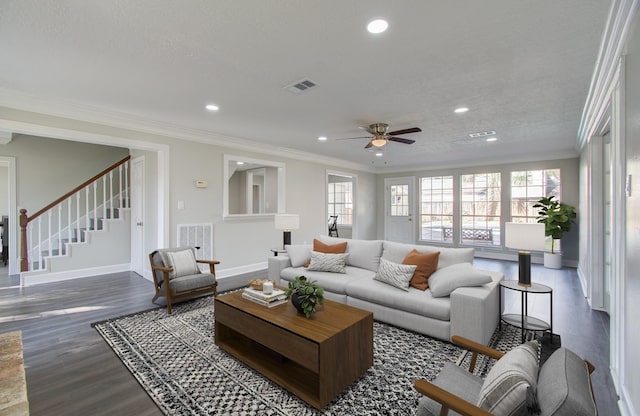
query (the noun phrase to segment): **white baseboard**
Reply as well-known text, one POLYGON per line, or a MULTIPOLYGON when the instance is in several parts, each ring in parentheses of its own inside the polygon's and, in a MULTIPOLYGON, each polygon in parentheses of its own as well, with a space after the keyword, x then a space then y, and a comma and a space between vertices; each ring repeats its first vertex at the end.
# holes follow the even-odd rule
POLYGON ((130 263, 122 264, 104 266, 92 268, 74 270, 58 272, 21 272, 20 277, 22 286, 28 286, 38 284, 48 283, 100 275, 112 273, 125 272, 130 270, 130 263))
POLYGON ((265 262, 258 263, 247 265, 230 268, 220 270, 216 270, 216 278, 221 279, 234 276, 258 271, 267 269, 269 263, 265 262))
POLYGON ((629 416, 638 415, 635 410, 634 406, 628 391, 624 385, 621 390, 618 402, 618 407, 620 411, 621 416, 629 416))

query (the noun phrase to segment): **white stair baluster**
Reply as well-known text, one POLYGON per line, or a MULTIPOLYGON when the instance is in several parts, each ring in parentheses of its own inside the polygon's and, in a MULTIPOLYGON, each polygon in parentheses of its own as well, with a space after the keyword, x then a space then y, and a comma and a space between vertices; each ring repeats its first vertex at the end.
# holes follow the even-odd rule
POLYGON ((119 198, 119 208, 123 208, 123 179, 122 166, 121 164, 118 168, 118 174, 119 198))
POLYGON ((34 224, 32 223, 28 223, 27 225, 28 239, 28 241, 27 239, 29 245, 28 250, 28 259, 30 259, 27 266, 28 266, 28 270, 33 270, 32 261, 33 263, 34 255, 34 246, 35 246, 33 238, 33 232, 34 224))
POLYGON ((106 190, 107 184, 106 180, 106 176, 105 174, 102 178, 103 186, 103 196, 102 200, 103 210, 103 219, 107 219, 107 207, 106 190))
POLYGON ((48 218, 48 225, 47 223, 48 229, 48 235, 47 239, 48 245, 48 254, 50 258, 52 255, 52 212, 50 209, 47 214, 48 218))
POLYGON ((112 220, 115 216, 114 215, 113 196, 113 171, 109 171, 109 183, 110 191, 109 198, 111 211, 110 212, 110 217, 112 220))
POLYGON ((124 177, 125 183, 125 190, 126 200, 125 198, 126 207, 130 208, 130 198, 129 191, 130 193, 129 186, 129 176, 128 172, 129 162, 128 160, 124 165, 125 171, 124 177))
POLYGON ((38 269, 42 269, 42 216, 38 217, 38 248, 37 252, 38 256, 38 269))
POLYGON ((94 220, 93 229, 96 230, 98 229, 98 216, 97 195, 97 181, 93 181, 93 212, 94 220))
POLYGON ((76 194, 76 225, 75 223, 76 231, 76 242, 81 242, 80 225, 80 192, 79 192, 77 193, 76 194))
POLYGON ((71 221, 72 215, 71 217, 72 211, 72 197, 69 197, 68 202, 68 217, 67 221, 68 237, 68 242, 71 243, 72 241, 72 232, 71 221))
MULTIPOLYGON (((86 231, 90 230, 89 211, 89 193, 90 189, 88 185, 85 189, 85 229, 86 231)), ((85 235, 86 237, 86 233, 85 231, 85 235)))
POLYGON ((58 233, 57 231, 58 238, 58 256, 62 255, 62 229, 61 225, 62 217, 62 204, 58 204, 58 233))

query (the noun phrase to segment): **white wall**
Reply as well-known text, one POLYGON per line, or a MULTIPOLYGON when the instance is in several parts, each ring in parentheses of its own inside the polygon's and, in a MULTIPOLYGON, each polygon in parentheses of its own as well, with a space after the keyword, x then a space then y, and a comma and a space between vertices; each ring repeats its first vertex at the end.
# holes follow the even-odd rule
POLYGON ((640 251, 640 84, 639 80, 640 68, 640 17, 636 14, 633 30, 626 45, 626 84, 625 98, 626 114, 626 173, 631 176, 631 194, 627 198, 626 255, 626 263, 624 281, 624 335, 623 344, 625 372, 623 378, 623 384, 624 394, 632 411, 640 412, 640 353, 640 335, 637 318, 640 314, 640 251))
MULTIPOLYGON (((384 238, 384 178, 415 176, 417 188, 419 188, 419 178, 423 176, 430 176, 451 175, 455 177, 462 174, 489 172, 501 172, 502 194, 505 199, 510 193, 510 172, 521 170, 546 169, 561 168, 561 182, 562 201, 577 208, 579 203, 578 191, 579 159, 574 159, 564 159, 530 162, 460 168, 415 171, 378 175, 377 180, 377 204, 378 238, 384 238)), ((564 236, 562 240, 563 263, 576 267, 578 260, 578 246, 579 224, 576 222, 571 231, 564 236)), ((497 253, 506 253, 502 248, 476 246, 476 255, 489 257, 497 253)), ((503 222, 510 220, 510 208, 508 200, 502 200, 501 207, 503 222)), ((418 189, 416 189, 415 208, 415 217, 419 217, 419 196, 418 189)), ((419 221, 415 221, 416 231, 416 236, 419 236, 419 221)), ((539 260, 534 254, 534 261, 539 260)), ((512 254, 514 260, 518 255, 512 254)), ((424 244, 435 244, 430 242, 424 244)))
MULTIPOLYGON (((8 215, 9 211, 9 192, 8 179, 9 181, 8 172, 8 167, 0 164, 0 218, 4 215, 8 215)), ((0 151, 0 155, 2 155, 1 149, 0 151)), ((0 144, 0 149, 2 147, 0 144)))

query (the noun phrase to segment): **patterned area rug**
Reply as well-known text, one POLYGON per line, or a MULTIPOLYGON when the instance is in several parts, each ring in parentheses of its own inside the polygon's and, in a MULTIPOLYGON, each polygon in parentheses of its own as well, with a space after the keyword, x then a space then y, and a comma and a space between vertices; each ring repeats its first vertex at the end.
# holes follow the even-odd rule
MULTIPOLYGON (((213 297, 207 297, 175 305, 173 315, 167 315, 165 307, 93 324, 98 331, 165 414, 172 415, 410 415, 415 413, 420 395, 412 388, 416 378, 433 380, 447 361, 458 362, 468 359, 461 349, 449 343, 379 322, 374 322, 374 365, 358 380, 320 412, 282 388, 219 349, 213 342, 214 330, 213 297)), ((496 333, 492 344, 506 351, 519 344, 520 331, 503 324, 503 333, 496 333)), ((479 371, 486 371, 492 363, 483 363, 477 367, 479 371)))

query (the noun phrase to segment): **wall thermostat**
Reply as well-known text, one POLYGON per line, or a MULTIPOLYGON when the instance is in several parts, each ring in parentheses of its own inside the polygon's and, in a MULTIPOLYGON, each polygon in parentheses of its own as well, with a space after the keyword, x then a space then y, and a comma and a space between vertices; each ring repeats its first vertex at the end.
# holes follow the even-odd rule
POLYGON ((196 188, 207 188, 208 186, 208 181, 204 180, 196 180, 195 182, 196 188))

